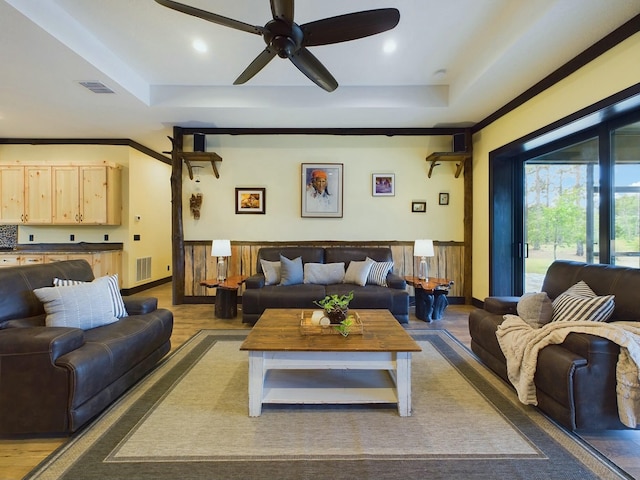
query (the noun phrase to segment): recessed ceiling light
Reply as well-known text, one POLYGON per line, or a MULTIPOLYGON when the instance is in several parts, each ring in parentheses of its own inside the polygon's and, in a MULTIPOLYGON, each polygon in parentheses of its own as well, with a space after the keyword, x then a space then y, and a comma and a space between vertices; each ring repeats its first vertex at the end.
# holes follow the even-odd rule
POLYGON ((201 53, 204 53, 208 51, 208 48, 205 42, 201 40, 197 39, 193 41, 192 46, 195 50, 201 53))
POLYGON ((397 46, 396 41, 392 39, 388 40, 384 43, 383 48, 384 53, 389 54, 393 53, 396 50, 397 46))

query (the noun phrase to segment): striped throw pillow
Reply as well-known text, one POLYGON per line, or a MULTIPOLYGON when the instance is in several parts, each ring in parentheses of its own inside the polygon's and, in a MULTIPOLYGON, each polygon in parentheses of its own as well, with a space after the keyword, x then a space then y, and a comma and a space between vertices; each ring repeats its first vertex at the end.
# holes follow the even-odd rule
POLYGON ((615 295, 598 296, 592 290, 584 281, 581 281, 558 296, 552 303, 553 309, 553 314, 552 321, 588 321, 605 322, 612 316, 615 306, 615 295))
MULTIPOLYGON (((128 316, 122 297, 119 290, 118 273, 111 276, 103 277, 101 278, 107 278, 108 288, 112 306, 113 316, 117 318, 123 318, 128 316)), ((56 278, 53 279, 53 285, 57 287, 61 287, 81 284, 87 282, 65 279, 56 278)))
POLYGON ((393 262, 376 262, 368 257, 366 259, 374 262, 369 272, 366 284, 372 284, 382 286, 387 286, 386 279, 388 273, 392 270, 393 266, 393 262))

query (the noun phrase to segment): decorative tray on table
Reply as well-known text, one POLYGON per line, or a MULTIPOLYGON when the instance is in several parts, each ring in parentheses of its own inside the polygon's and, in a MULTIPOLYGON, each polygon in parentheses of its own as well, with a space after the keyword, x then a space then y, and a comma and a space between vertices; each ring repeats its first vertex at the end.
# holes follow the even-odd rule
MULTIPOLYGON (((302 311, 301 316, 300 330, 302 335, 339 335, 343 334, 335 327, 339 327, 339 325, 328 323, 328 319, 322 310, 315 310, 313 311, 302 311)), ((363 324, 358 312, 350 311, 346 317, 352 319, 353 321, 349 328, 349 334, 363 334, 363 324)))

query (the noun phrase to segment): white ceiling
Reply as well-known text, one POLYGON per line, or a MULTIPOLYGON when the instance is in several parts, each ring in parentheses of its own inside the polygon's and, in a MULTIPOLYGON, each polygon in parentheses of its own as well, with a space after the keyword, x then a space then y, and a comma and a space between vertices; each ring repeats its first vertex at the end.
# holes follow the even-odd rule
MULTIPOLYGON (((224 27, 162 7, 153 0, 0 0, 0 137, 39 138, 129 138, 157 151, 168 150, 173 125, 217 127, 413 127, 468 126, 480 121, 640 12, 639 0, 339 0, 329 1, 297 0, 294 14, 298 24, 356 11, 388 7, 399 8, 401 19, 396 29, 372 37, 334 45, 309 48, 337 79, 340 88, 330 94, 315 86, 286 59, 276 58, 244 86, 232 86, 233 81, 264 48, 262 37, 224 27), (95 94, 78 85, 78 81, 100 81, 114 90, 116 94, 95 94), (208 52, 199 54, 190 46, 196 38, 208 44, 208 52), (394 54, 383 54, 383 45, 391 39, 398 45, 394 54)), ((251 24, 263 26, 272 17, 268 0, 181 0, 187 4, 251 24)))

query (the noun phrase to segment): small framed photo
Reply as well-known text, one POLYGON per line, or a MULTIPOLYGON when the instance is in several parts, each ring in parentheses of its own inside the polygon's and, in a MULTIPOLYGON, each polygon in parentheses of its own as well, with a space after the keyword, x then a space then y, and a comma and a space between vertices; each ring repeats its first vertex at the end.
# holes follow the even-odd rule
POLYGON ((439 194, 439 205, 448 205, 449 203, 449 193, 446 193, 442 192, 440 193, 439 194))
POLYGON ((266 188, 235 188, 235 202, 236 214, 266 214, 266 188))
POLYGON ((411 207, 411 211, 415 213, 425 213, 426 211, 426 201, 413 201, 411 207))
POLYGON ((301 217, 334 217, 341 218, 343 215, 343 164, 317 164, 303 163, 301 166, 301 217))
POLYGON ((372 174, 372 196, 395 196, 395 174, 372 174))

